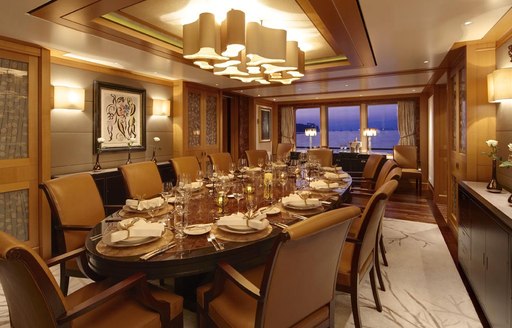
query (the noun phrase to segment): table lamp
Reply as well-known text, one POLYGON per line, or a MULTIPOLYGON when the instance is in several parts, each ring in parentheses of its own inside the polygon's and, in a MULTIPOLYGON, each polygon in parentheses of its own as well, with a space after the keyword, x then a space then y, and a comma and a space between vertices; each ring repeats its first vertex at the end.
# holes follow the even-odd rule
POLYGON ((317 135, 317 133, 316 128, 306 128, 305 131, 305 135, 309 137, 310 139, 310 144, 309 148, 312 149, 312 138, 317 135))
POLYGON ((363 130, 363 136, 366 136, 368 141, 368 152, 371 152, 371 137, 373 137, 377 135, 377 130, 373 128, 367 128, 363 130))

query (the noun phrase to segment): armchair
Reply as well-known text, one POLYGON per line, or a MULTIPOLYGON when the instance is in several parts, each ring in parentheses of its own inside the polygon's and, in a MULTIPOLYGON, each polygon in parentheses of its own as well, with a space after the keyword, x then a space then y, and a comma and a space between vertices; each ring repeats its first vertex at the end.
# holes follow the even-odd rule
POLYGON ((161 193, 163 189, 162 180, 157 165, 152 160, 143 162, 127 164, 119 166, 118 169, 122 175, 128 198, 142 198, 149 199, 161 193))

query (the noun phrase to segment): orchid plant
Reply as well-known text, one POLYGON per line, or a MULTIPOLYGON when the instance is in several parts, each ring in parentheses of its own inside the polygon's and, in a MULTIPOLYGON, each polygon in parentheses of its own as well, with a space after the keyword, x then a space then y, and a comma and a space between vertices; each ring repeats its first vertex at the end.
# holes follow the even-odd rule
MULTIPOLYGON (((510 154, 509 155, 507 159, 507 160, 502 162, 499 167, 506 168, 512 167, 512 154, 510 154)), ((512 153, 512 143, 509 143, 508 146, 508 151, 512 153)))

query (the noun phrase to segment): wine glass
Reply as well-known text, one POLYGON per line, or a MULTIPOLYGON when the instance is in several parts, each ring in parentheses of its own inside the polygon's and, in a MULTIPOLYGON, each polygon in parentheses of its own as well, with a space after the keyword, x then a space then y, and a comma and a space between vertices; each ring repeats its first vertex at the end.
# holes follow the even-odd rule
POLYGON ((285 188, 286 184, 288 181, 288 175, 286 170, 287 169, 283 170, 279 173, 279 182, 281 186, 282 190, 281 191, 281 200, 285 195, 285 188))
POLYGON ((261 157, 262 158, 258 158, 257 160, 257 164, 260 169, 262 169, 265 163, 265 159, 261 157))
POLYGON ((233 186, 232 193, 234 197, 237 201, 237 213, 240 213, 239 203, 242 198, 243 200, 244 194, 244 189, 242 184, 241 183, 237 183, 233 186))
POLYGON ((249 218, 253 218, 253 216, 257 209, 257 205, 256 197, 252 195, 248 195, 246 199, 246 203, 247 215, 249 218))
POLYGON ((196 182, 201 183, 203 181, 203 177, 204 175, 202 170, 200 169, 199 169, 196 174, 196 179, 195 177, 196 182))
POLYGON ((229 169, 230 174, 233 175, 234 175, 234 174, 236 170, 236 164, 234 162, 230 162, 229 169))
POLYGON ((305 206, 307 206, 307 200, 310 196, 311 195, 311 191, 307 190, 300 190, 298 193, 299 197, 304 201, 305 206))
POLYGON ((174 214, 174 225, 175 237, 178 241, 186 237, 186 235, 184 232, 184 228, 186 227, 187 223, 187 218, 186 214, 185 207, 183 204, 183 200, 181 198, 179 201, 177 196, 176 200, 176 204, 174 214))

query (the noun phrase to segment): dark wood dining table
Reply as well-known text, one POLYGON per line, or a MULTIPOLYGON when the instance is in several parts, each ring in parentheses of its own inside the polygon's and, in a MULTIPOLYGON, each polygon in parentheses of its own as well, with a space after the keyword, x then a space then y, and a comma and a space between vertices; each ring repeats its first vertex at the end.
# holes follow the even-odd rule
MULTIPOLYGON (((101 276, 105 276, 122 279, 136 272, 142 272, 146 274, 148 279, 161 279, 171 277, 175 278, 186 277, 214 271, 218 262, 223 260, 240 269, 253 266, 264 262, 272 248, 276 237, 282 229, 271 224, 268 233, 260 238, 251 238, 248 234, 247 241, 240 237, 238 241, 223 240, 222 235, 217 234, 217 239, 223 243, 224 249, 218 250, 208 241, 206 235, 189 235, 185 238, 177 242, 177 246, 146 261, 141 260, 140 256, 151 247, 151 243, 135 247, 119 248, 102 245, 103 241, 99 238, 93 241, 91 237, 104 233, 107 229, 112 229, 122 217, 122 210, 107 217, 90 231, 85 244, 90 268, 101 276)), ((237 201, 231 197, 220 213, 221 209, 215 202, 217 196, 211 189, 204 187, 193 193, 189 202, 188 215, 188 224, 213 223, 215 218, 237 212, 237 201)), ((278 201, 283 191, 287 195, 295 190, 295 179, 290 178, 283 189, 278 185, 273 187, 274 202, 276 207, 281 209, 279 213, 266 216, 271 223, 293 224, 302 218, 299 214, 312 215, 301 211, 294 212, 284 208, 278 201)), ((317 197, 323 202, 320 211, 330 210, 339 206, 349 194, 351 178, 339 183, 339 188, 325 192, 317 192, 313 191, 311 197, 317 197)), ((261 206, 269 206, 270 201, 263 198, 261 188, 255 187, 255 196, 259 201, 261 206)), ((240 209, 245 209, 244 198, 240 202, 240 209)), ((212 231, 215 231, 215 225, 212 225, 212 231)), ((156 240, 154 248, 158 247, 157 241, 156 240)), ((160 219, 156 216, 153 220, 160 219)))

